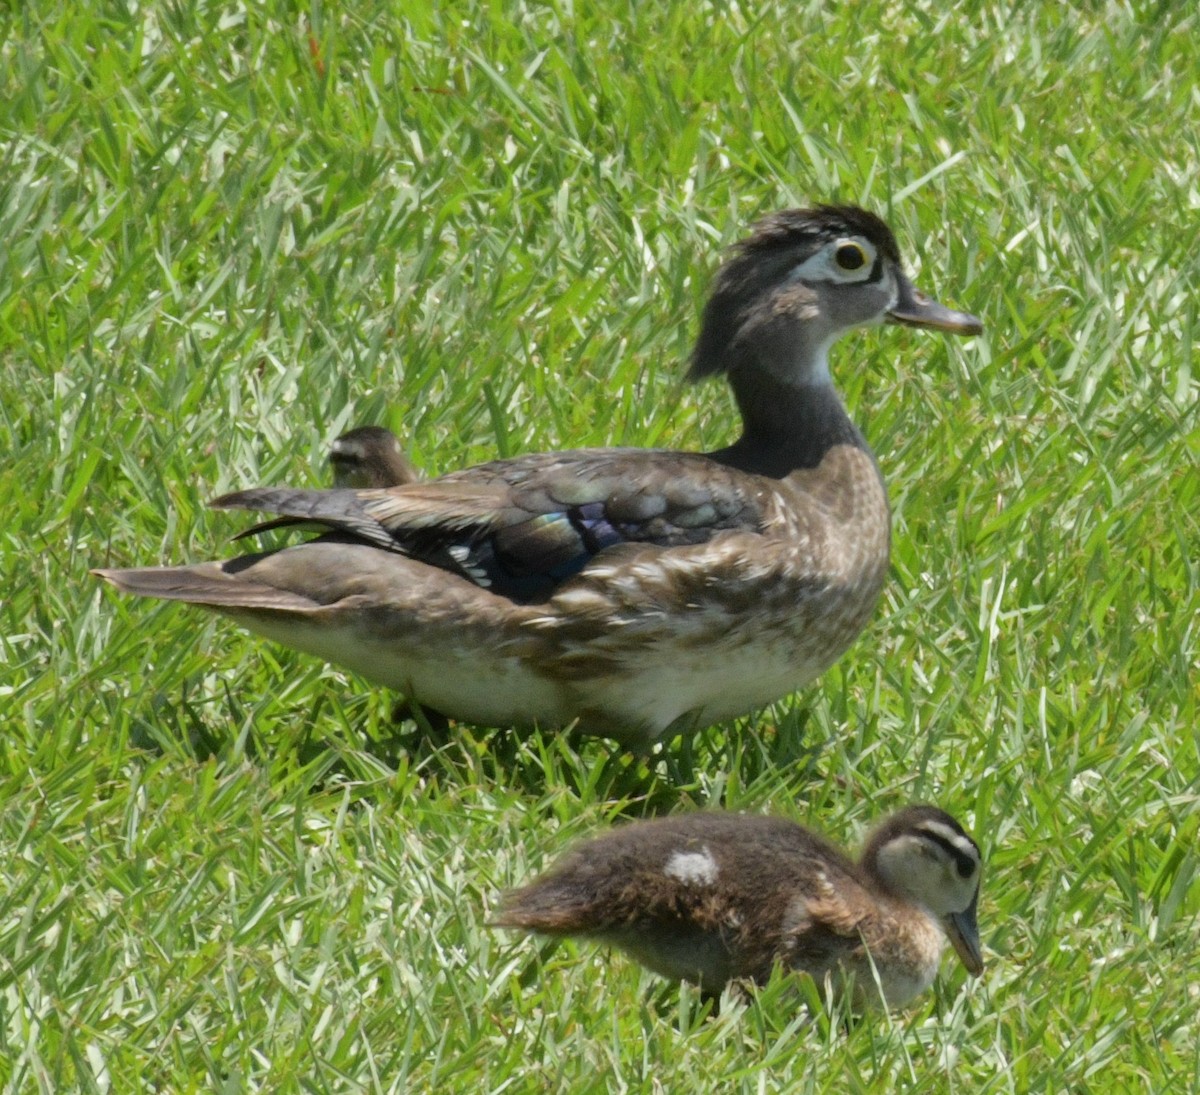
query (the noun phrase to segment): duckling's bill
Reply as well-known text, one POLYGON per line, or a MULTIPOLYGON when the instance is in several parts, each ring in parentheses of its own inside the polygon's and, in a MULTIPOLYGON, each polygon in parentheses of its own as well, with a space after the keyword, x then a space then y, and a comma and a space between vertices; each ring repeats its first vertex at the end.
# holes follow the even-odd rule
POLYGON ((982 949, 977 922, 978 893, 967 908, 960 912, 948 914, 944 923, 948 938, 966 969, 973 976, 981 975, 984 968, 982 949))

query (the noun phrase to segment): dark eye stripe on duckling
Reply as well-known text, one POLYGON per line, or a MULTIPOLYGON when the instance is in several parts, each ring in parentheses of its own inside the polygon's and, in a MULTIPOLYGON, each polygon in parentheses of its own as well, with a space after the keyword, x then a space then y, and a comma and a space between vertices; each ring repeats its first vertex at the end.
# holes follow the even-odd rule
POLYGON ((931 826, 922 826, 916 831, 923 837, 943 849, 955 863, 956 869, 961 878, 970 878, 978 866, 978 851, 973 841, 963 833, 948 837, 941 831, 931 826), (965 843, 974 853, 962 850, 965 843))

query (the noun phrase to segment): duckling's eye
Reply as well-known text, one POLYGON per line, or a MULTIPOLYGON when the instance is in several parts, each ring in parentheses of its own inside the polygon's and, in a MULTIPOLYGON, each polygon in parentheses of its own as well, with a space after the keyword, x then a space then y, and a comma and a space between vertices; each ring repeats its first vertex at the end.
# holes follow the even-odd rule
POLYGON ((867 260, 866 252, 859 244, 852 242, 843 242, 837 248, 834 257, 839 268, 846 271, 854 271, 863 267, 867 260))
POLYGON ((969 879, 974 875, 976 867, 974 862, 965 858, 959 858, 957 864, 957 870, 960 876, 964 879, 969 879))

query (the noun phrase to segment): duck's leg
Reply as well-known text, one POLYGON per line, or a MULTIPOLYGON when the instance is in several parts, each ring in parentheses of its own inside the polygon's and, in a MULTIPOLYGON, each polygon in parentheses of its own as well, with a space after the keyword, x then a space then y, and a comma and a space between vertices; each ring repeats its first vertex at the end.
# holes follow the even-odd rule
POLYGON ((424 706, 412 699, 402 698, 393 705, 390 715, 393 724, 411 720, 430 737, 448 738, 451 722, 450 718, 441 712, 424 706))

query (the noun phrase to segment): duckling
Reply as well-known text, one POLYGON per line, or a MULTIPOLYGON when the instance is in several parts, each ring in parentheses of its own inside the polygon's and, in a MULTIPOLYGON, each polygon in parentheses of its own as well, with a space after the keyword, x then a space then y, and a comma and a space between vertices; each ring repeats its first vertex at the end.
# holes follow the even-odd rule
MULTIPOLYGON (((331 443, 328 458, 335 488, 358 489, 386 488, 419 481, 422 477, 406 456, 396 435, 384 427, 366 425, 354 428, 339 436, 331 443)), ((233 538, 238 540, 272 530, 297 525, 292 518, 284 517, 261 523, 233 538)))
POLYGON ((333 471, 334 487, 344 489, 380 489, 418 482, 422 478, 404 452, 396 436, 386 428, 368 425, 355 428, 339 436, 330 446, 329 461, 333 471))
POLYGON ((578 846, 546 874, 506 896, 493 925, 557 937, 578 936, 613 945, 659 975, 696 984, 705 996, 717 997, 730 981, 765 983, 776 963, 811 975, 819 985, 827 981, 836 996, 851 988, 854 1006, 901 1006, 929 988, 937 972, 947 936, 969 974, 980 975, 983 965, 976 915, 981 872, 980 849, 954 818, 935 806, 913 805, 889 817, 871 835, 857 864, 813 832, 782 818, 701 812, 630 824, 578 846))
POLYGON ((295 546, 190 566, 94 571, 123 592, 188 602, 221 612, 266 638, 338 664, 456 719, 482 725, 581 729, 637 748, 765 706, 813 679, 846 649, 873 613, 889 563, 890 517, 886 490, 873 455, 832 385, 827 357, 833 342, 853 328, 884 321, 966 335, 982 331, 980 320, 936 303, 916 290, 903 271, 896 241, 884 221, 860 208, 845 206, 789 210, 766 217, 736 249, 716 277, 692 360, 692 379, 723 375, 732 387, 743 423, 739 440, 710 454, 625 448, 553 452, 491 462, 433 480, 383 489, 252 489, 219 497, 212 506, 277 514, 299 525, 322 524, 329 532, 295 546))

